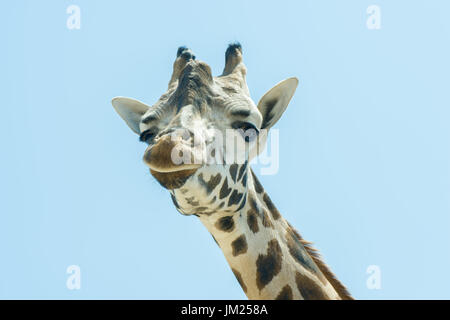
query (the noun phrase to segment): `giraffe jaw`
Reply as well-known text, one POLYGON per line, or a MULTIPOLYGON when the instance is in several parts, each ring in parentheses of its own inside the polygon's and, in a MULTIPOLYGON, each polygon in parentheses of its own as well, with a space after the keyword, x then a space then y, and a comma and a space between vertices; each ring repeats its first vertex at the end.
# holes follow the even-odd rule
POLYGON ((187 169, 183 168, 184 169, 176 171, 164 172, 156 171, 150 168, 150 172, 160 184, 163 187, 170 190, 177 189, 183 186, 190 177, 195 174, 199 167, 187 169))

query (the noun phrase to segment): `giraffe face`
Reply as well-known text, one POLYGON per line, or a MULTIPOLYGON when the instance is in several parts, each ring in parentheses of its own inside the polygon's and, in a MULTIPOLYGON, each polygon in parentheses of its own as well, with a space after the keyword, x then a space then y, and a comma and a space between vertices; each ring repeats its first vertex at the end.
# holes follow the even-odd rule
POLYGON ((242 50, 240 45, 230 45, 226 53, 226 64, 223 74, 217 77, 212 76, 210 67, 204 62, 197 61, 190 50, 182 47, 178 51, 168 89, 152 107, 133 99, 118 97, 113 99, 112 104, 119 114, 147 146, 143 158, 151 173, 163 186, 171 191, 176 206, 182 213, 189 214, 212 210, 220 206, 233 210, 240 205, 239 201, 245 192, 248 163, 263 147, 267 131, 281 116, 295 91, 298 81, 294 78, 285 80, 266 93, 257 106, 250 97, 245 80, 246 69, 242 61, 242 50))
POLYGON ((238 163, 242 164, 247 161, 258 137, 262 121, 262 117, 256 106, 248 96, 237 90, 232 96, 226 90, 230 89, 232 84, 219 80, 213 80, 208 72, 209 68, 205 63, 190 61, 183 70, 177 86, 161 97, 157 103, 146 111, 139 123, 140 140, 146 142, 148 146, 144 155, 144 161, 149 167, 153 175, 167 188, 171 190, 173 177, 179 177, 180 172, 187 177, 201 167, 208 166, 208 170, 219 170, 226 164, 238 163))

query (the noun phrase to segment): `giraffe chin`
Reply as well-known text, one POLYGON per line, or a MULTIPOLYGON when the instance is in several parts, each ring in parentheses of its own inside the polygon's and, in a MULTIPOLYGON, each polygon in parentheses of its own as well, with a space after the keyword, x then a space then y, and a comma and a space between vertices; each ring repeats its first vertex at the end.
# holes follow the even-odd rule
POLYGON ((185 183, 199 168, 195 168, 193 169, 188 169, 170 172, 160 172, 150 169, 150 172, 160 184, 162 186, 167 189, 171 190, 176 189, 182 187, 185 183))

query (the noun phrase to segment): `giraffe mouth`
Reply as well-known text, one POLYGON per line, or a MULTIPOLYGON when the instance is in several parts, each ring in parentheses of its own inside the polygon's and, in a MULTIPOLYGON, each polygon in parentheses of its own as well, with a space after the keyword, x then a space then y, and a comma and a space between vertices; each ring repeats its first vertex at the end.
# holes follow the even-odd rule
POLYGON ((182 151, 186 154, 193 154, 191 148, 182 144, 180 141, 174 141, 171 135, 168 134, 158 139, 154 144, 149 146, 145 152, 143 159, 145 164, 150 168, 150 172, 165 189, 176 189, 181 187, 202 165, 196 162, 194 157, 188 163, 184 162, 174 161, 173 156, 175 150, 182 151))
POLYGON ((176 171, 166 172, 161 172, 150 169, 150 172, 155 179, 165 188, 170 190, 177 189, 183 186, 190 177, 196 172, 198 168, 194 168, 192 169, 184 169, 176 171))

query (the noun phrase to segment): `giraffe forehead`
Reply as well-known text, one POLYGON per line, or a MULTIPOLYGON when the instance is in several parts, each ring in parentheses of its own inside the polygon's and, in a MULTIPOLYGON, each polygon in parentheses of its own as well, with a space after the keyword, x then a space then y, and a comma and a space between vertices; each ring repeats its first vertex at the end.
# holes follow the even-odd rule
POLYGON ((244 120, 250 122, 257 127, 260 128, 262 123, 262 116, 252 99, 244 95, 234 95, 236 96, 231 96, 226 99, 224 107, 226 116, 230 118, 244 120))
POLYGON ((175 127, 195 129, 214 129, 223 130, 232 128, 232 124, 236 121, 242 121, 252 123, 256 128, 260 128, 262 123, 262 116, 251 100, 235 96, 231 97, 216 96, 206 102, 195 101, 191 104, 177 108, 167 100, 165 103, 158 103, 151 107, 142 118, 140 125, 141 132, 155 125, 161 128, 168 127, 175 127))
POLYGON ((184 69, 179 78, 176 87, 170 87, 168 91, 162 95, 158 101, 150 108, 142 118, 144 124, 149 123, 154 120, 168 124, 175 117, 181 113, 191 114, 195 111, 200 118, 214 121, 215 120, 222 122, 228 119, 244 119, 252 123, 257 127, 260 127, 262 122, 262 116, 255 104, 246 91, 229 79, 225 77, 211 77, 209 66, 205 63, 201 62, 194 62, 188 64, 184 69), (193 108, 185 108, 188 106, 193 108))

